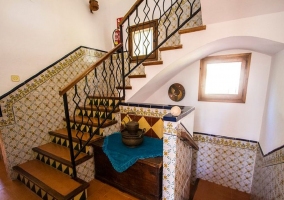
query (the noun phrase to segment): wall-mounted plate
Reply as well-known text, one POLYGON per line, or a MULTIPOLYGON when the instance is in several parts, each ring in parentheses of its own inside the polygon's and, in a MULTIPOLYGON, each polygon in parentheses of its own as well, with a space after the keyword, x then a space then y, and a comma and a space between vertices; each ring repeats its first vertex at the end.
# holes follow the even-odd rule
POLYGON ((173 84, 169 87, 168 94, 170 99, 177 102, 177 101, 181 101, 184 97, 185 95, 185 91, 184 87, 180 84, 179 83, 175 83, 173 84))

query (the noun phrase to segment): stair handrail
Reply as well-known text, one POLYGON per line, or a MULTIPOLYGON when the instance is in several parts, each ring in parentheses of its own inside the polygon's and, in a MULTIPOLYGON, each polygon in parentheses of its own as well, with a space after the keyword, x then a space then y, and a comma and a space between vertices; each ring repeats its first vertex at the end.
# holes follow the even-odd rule
MULTIPOLYGON (((75 160, 78 156, 83 150, 88 145, 95 134, 99 134, 100 129, 118 106, 119 102, 118 104, 114 106, 113 110, 109 111, 105 119, 100 122, 100 120, 98 120, 98 126, 95 130, 90 132, 90 136, 89 138, 83 145, 81 141, 80 142, 80 149, 75 153, 73 150, 73 142, 71 130, 69 111, 67 92, 71 90, 70 89, 74 88, 75 94, 79 99, 80 97, 81 96, 78 97, 77 89, 77 85, 81 80, 85 78, 87 82, 87 79, 88 75, 93 71, 95 71, 95 75, 96 77, 96 73, 97 67, 101 66, 105 67, 105 63, 108 59, 113 60, 113 56, 114 54, 118 55, 119 51, 123 49, 121 43, 120 43, 107 53, 103 56, 97 61, 77 76, 68 84, 59 91, 59 95, 64 97, 63 98, 64 112, 65 113, 66 125, 68 137, 70 152, 71 163, 73 172, 72 176, 75 178, 77 177, 76 164, 75 160)), ((81 102, 75 102, 73 96, 73 102, 75 103, 75 107, 74 114, 78 105, 81 102)), ((121 70, 121 74, 122 78, 124 76, 123 63, 122 64, 121 70)), ((91 120, 89 115, 87 123, 91 122, 91 127, 93 123, 91 120)), ((119 100, 120 100, 124 98, 119 95, 119 100)), ((84 102, 84 107, 86 104, 86 99, 84 102)), ((78 133, 80 132, 84 133, 78 129, 78 133)), ((123 95, 125 94, 123 91, 123 95)), ((83 123, 83 119, 82 117, 82 121, 83 123)), ((89 94, 89 92, 86 93, 89 94)), ((77 137, 79 140, 78 136, 77 137)))
POLYGON ((198 151, 199 149, 198 145, 197 144, 194 140, 192 135, 182 122, 180 123, 183 128, 179 133, 178 131, 178 135, 177 135, 179 139, 181 139, 183 141, 192 148, 198 151))
POLYGON ((144 0, 137 0, 129 10, 124 16, 118 25, 120 26, 124 24, 124 23, 127 19, 135 10, 144 0))
POLYGON ((101 64, 106 60, 110 57, 109 56, 113 54, 122 47, 122 44, 120 43, 97 61, 92 65, 76 77, 68 84, 59 91, 59 95, 61 96, 68 92, 68 91, 80 81, 86 76, 93 70, 101 64))

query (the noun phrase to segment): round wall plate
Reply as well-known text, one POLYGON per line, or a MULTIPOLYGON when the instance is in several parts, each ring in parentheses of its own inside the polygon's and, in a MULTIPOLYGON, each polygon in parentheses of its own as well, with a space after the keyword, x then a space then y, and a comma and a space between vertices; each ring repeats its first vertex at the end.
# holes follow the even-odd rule
POLYGON ((177 101, 181 101, 184 97, 185 95, 185 91, 184 87, 180 84, 179 83, 175 83, 173 84, 169 87, 168 94, 170 99, 177 102, 177 101))

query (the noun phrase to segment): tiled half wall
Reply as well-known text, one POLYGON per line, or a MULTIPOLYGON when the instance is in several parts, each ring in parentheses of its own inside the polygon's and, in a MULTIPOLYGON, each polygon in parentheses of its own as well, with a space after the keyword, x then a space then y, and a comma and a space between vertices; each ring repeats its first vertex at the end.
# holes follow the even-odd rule
POLYGON ((170 112, 170 110, 172 106, 168 105, 164 105, 144 104, 126 103, 122 103, 120 106, 121 120, 122 130, 125 124, 133 120, 138 122, 139 124, 139 128, 145 130, 145 135, 151 137, 162 139, 163 137, 163 116, 170 112))
MULTIPOLYGON (((0 138, 4 161, 8 172, 8 173, 12 178, 16 178, 11 168, 16 165, 35 158, 32 148, 49 142, 52 140, 47 131, 55 130, 66 126, 63 120, 64 114, 64 110, 62 97, 59 94, 59 90, 69 82, 81 72, 82 72, 106 53, 104 52, 84 47, 80 47, 75 50, 58 61, 40 72, 18 87, 1 97, 0 103, 3 116, 0 119, 0 138)), ((115 130, 119 130, 119 126, 115 129, 115 130)), ((114 130, 107 130, 113 132, 114 130)))
POLYGON ((278 148, 271 152, 266 155, 263 155, 262 151, 260 146, 258 146, 257 151, 256 161, 254 171, 254 175, 251 194, 251 198, 254 200, 284 200, 284 146, 278 148))
MULTIPOLYGON (((172 106, 170 105, 137 104, 133 103, 122 103, 120 107, 121 117, 122 124, 132 120, 138 121, 141 129, 145 128, 147 136, 163 139, 163 187, 162 191, 163 195, 163 199, 172 200, 177 200, 188 199, 190 187, 189 188, 191 169, 192 149, 190 148, 182 141, 177 136, 180 131, 185 131, 179 120, 187 116, 185 115, 194 114, 192 107, 183 107, 181 117, 169 117, 170 110, 172 106)), ((188 122, 193 124, 193 121, 188 122)))
POLYGON ((257 150, 257 142, 253 141, 243 140, 235 138, 230 138, 221 136, 211 135, 200 133, 194 133, 194 139, 199 147, 199 151, 193 151, 192 175, 191 180, 193 184, 197 178, 210 181, 211 182, 245 192, 250 193, 251 191, 254 169, 255 162, 257 150))

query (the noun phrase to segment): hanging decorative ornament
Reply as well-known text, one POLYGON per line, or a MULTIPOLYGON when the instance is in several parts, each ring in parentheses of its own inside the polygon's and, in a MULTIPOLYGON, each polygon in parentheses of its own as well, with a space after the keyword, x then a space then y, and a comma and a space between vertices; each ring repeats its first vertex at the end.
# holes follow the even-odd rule
POLYGON ((97 11, 99 8, 98 1, 94 0, 90 0, 89 3, 90 12, 93 13, 93 11, 97 11))
POLYGON ((177 101, 181 101, 184 97, 185 95, 185 91, 184 87, 180 84, 179 83, 175 83, 171 85, 168 90, 168 94, 170 99, 177 102, 177 101))

